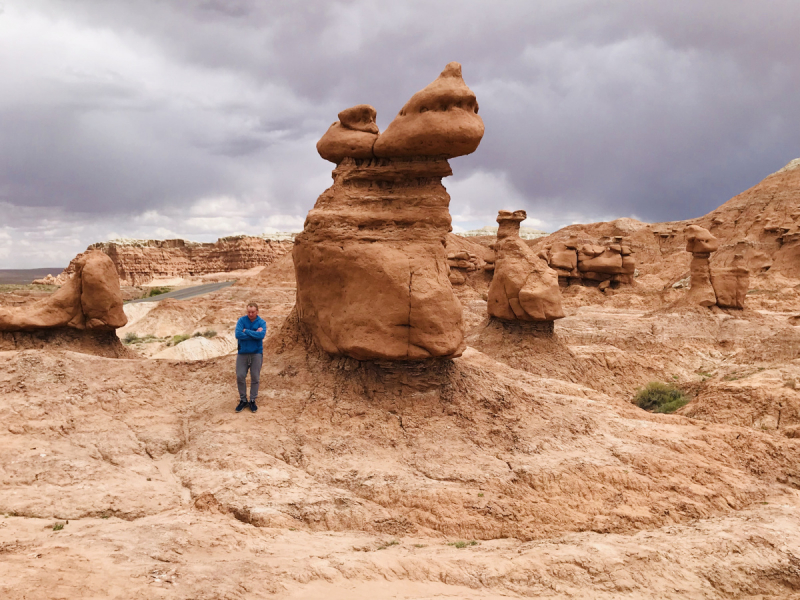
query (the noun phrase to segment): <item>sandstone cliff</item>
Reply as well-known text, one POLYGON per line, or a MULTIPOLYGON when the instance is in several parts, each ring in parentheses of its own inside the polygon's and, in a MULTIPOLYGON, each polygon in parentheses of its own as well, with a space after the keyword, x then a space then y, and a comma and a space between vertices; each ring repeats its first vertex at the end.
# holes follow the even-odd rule
MULTIPOLYGON (((270 264, 290 251, 292 242, 283 240, 274 240, 250 236, 232 236, 221 238, 215 243, 199 243, 180 239, 162 240, 117 240, 92 244, 86 251, 100 250, 109 256, 113 261, 122 285, 141 285, 158 278, 182 277, 246 269, 270 264)), ((77 262, 86 252, 77 256, 55 281, 62 285, 70 275, 75 272, 77 262)))

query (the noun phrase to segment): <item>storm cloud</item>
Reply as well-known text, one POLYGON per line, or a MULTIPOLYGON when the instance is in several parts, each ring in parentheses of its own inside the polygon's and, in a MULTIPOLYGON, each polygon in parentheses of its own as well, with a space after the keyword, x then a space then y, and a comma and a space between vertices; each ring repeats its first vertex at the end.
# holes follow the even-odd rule
POLYGON ((88 244, 113 237, 180 237, 209 241, 223 235, 297 229, 317 197, 329 184, 332 165, 317 156, 314 145, 341 109, 361 102, 374 105, 383 130, 408 98, 432 80, 450 60, 461 61, 466 82, 476 93, 487 130, 475 154, 452 160, 455 176, 447 180, 456 230, 491 224, 498 208, 527 209, 530 224, 550 231, 566 224, 629 216, 652 222, 702 215, 800 155, 800 55, 797 51, 800 11, 795 0, 676 2, 553 1, 531 2, 266 2, 251 0, 209 0, 202 2, 51 0, 10 0, 0 14, 0 269, 63 265, 88 244))

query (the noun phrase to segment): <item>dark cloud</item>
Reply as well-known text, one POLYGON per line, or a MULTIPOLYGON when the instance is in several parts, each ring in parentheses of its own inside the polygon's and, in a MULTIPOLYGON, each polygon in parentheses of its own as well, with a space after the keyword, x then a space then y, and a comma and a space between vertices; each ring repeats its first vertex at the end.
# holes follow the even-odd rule
MULTIPOLYGON (((548 229, 570 222, 633 215, 645 220, 681 219, 704 214, 800 154, 800 120, 796 108, 800 87, 800 58, 795 48, 800 19, 795 0, 756 3, 736 0, 672 3, 556 0, 541 2, 270 2, 243 0, 208 0, 196 3, 108 0, 22 0, 7 3, 0 22, 0 199, 8 206, 45 207, 64 220, 96 214, 112 232, 128 236, 142 214, 174 215, 166 228, 184 236, 200 230, 181 227, 179 215, 201 204, 224 211, 255 209, 261 219, 302 218, 328 180, 331 166, 317 157, 313 145, 342 108, 367 101, 378 109, 378 122, 384 129, 409 96, 432 80, 449 60, 461 61, 467 83, 477 92, 487 133, 476 154, 454 160, 453 212, 465 226, 481 225, 500 207, 525 208, 548 229), (213 198, 235 198, 237 203, 214 203, 213 198)), ((22 223, 0 223, 0 243, 25 234, 22 223)), ((8 266, 13 252, 0 252, 0 266, 8 266)), ((229 223, 230 214, 220 214, 220 236, 229 223)))

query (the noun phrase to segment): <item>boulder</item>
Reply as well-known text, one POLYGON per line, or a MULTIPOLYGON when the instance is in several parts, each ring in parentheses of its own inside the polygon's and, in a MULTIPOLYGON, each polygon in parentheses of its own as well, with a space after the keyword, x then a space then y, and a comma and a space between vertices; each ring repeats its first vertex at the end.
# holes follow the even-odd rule
POLYGON ((716 268, 711 271, 711 281, 716 297, 716 304, 723 308, 743 309, 749 286, 750 273, 745 264, 744 256, 738 253, 734 258, 732 265, 726 268, 716 268))
POLYGON ((333 123, 317 144, 317 150, 321 157, 337 164, 341 162, 345 157, 360 158, 373 158, 373 146, 378 138, 379 129, 375 121, 377 111, 370 105, 362 104, 344 110, 338 114, 339 120, 333 123))
POLYGON ((503 320, 536 321, 552 321, 565 316, 562 307, 557 273, 526 244, 519 236, 520 222, 526 218, 526 212, 521 210, 513 212, 503 210, 498 213, 497 221, 499 225, 497 239, 493 246, 495 252, 494 275, 488 293, 488 311, 490 316, 503 320))
POLYGON ((14 307, 0 307, 0 331, 33 331, 41 329, 61 328, 111 330, 124 326, 127 320, 122 307, 123 303, 119 279, 114 263, 107 255, 97 249, 84 254, 74 263, 75 271, 71 278, 55 293, 30 305, 14 307))
POLYGON ((397 116, 376 141, 373 149, 375 156, 384 158, 421 156, 451 158, 472 153, 477 149, 484 132, 484 124, 478 113, 478 105, 475 95, 464 83, 460 63, 450 62, 436 80, 414 95, 403 107, 397 116))

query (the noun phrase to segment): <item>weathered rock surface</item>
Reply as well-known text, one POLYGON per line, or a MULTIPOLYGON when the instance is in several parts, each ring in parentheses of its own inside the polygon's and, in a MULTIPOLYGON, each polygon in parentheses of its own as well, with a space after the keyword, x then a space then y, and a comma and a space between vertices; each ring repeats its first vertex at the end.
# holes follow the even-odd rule
POLYGON ((37 301, 29 305, 5 307, 0 307, 0 331, 32 331, 66 327, 81 330, 87 329, 110 330, 124 326, 127 321, 122 307, 123 303, 119 280, 113 262, 103 253, 95 250, 84 254, 74 261, 74 274, 59 290, 50 296, 37 301))
MULTIPOLYGON (((321 195, 306 219, 303 233, 296 237, 293 254, 297 285, 297 314, 301 324, 309 329, 317 344, 328 353, 357 359, 411 360, 458 357, 464 349, 461 306, 451 287, 445 237, 450 230, 449 197, 440 179, 453 174, 446 158, 475 151, 484 132, 474 95, 464 84, 459 63, 450 63, 435 82, 413 96, 373 147, 376 158, 357 157, 338 136, 339 129, 329 130, 318 146, 321 155, 337 163, 333 186, 321 195)), ((369 106, 361 105, 340 113, 339 128, 372 136, 375 111, 369 106)))
POLYGON ((338 113, 339 120, 333 123, 317 144, 317 150, 322 158, 338 164, 346 157, 359 158, 374 158, 373 146, 378 138, 379 129, 375 121, 377 112, 371 105, 357 105, 338 113))
MULTIPOLYGON (((87 251, 99 250, 108 255, 113 262, 122 285, 140 285, 158 278, 175 278, 246 269, 267 265, 289 252, 292 243, 249 236, 232 236, 223 238, 213 243, 198 243, 179 239, 169 240, 145 240, 111 241, 92 244, 87 251)), ((76 257, 58 278, 60 285, 76 270, 76 263, 85 253, 76 257)))
POLYGON ((723 308, 730 308, 743 309, 749 288, 750 274, 746 267, 743 255, 737 253, 731 266, 712 269, 711 274, 711 281, 716 297, 716 304, 723 308))
POLYGON ((716 304, 716 296, 711 281, 711 274, 709 260, 712 253, 719 249, 719 241, 706 229, 696 225, 691 225, 686 228, 685 234, 687 242, 686 251, 692 253, 692 259, 690 267, 690 287, 687 298, 687 302, 703 306, 712 306, 716 304))
POLYGON ((631 246, 623 236, 615 236, 601 240, 593 239, 585 235, 575 235, 567 239, 554 241, 542 247, 538 254, 542 258, 558 273, 560 285, 564 286, 576 284, 598 286, 604 289, 610 286, 633 283, 636 264, 631 246))
POLYGON ((297 307, 301 322, 309 328, 318 344, 327 352, 356 358, 400 360, 458 356, 464 349, 460 303, 452 292, 443 239, 450 228, 449 197, 440 179, 453 173, 444 159, 382 159, 362 160, 346 158, 333 171, 334 185, 322 194, 308 215, 303 233, 296 238, 293 254, 297 283, 297 307))
POLYGON ((379 137, 373 148, 375 156, 384 158, 393 157, 431 156, 451 158, 472 153, 477 149, 484 132, 484 123, 478 114, 478 104, 475 95, 464 83, 460 63, 450 62, 436 80, 420 91, 414 94, 387 128, 379 137))
POLYGON ((528 216, 521 210, 513 212, 501 210, 496 218, 499 225, 496 242, 492 245, 495 252, 494 275, 488 291, 488 311, 490 316, 505 320, 538 321, 551 321, 564 317, 559 290, 558 276, 518 235, 520 222, 528 216))

